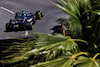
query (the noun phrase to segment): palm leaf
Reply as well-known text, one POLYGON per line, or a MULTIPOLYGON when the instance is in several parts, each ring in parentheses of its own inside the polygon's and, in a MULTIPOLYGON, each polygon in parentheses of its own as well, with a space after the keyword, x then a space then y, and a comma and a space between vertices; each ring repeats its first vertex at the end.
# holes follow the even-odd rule
POLYGON ((73 67, 81 67, 79 66, 84 67, 100 67, 100 59, 95 59, 99 54, 100 56, 100 53, 98 53, 92 58, 88 58, 80 56, 78 59, 80 59, 74 64, 77 64, 73 67))
POLYGON ((59 3, 57 4, 57 3, 54 3, 54 5, 55 5, 67 13, 66 13, 70 15, 71 19, 72 22, 71 23, 69 22, 69 29, 70 29, 70 31, 73 37, 79 36, 78 35, 81 36, 82 35, 82 31, 81 30, 82 30, 82 26, 81 26, 80 17, 81 17, 81 14, 80 14, 80 8, 79 5, 77 1, 74 1, 72 0, 68 2, 66 0, 60 0, 59 2, 60 2, 60 4, 59 3), (76 34, 77 32, 78 34, 76 34), (61 4, 63 4, 61 5, 61 4))
POLYGON ((39 63, 35 65, 29 66, 32 67, 68 67, 72 66, 73 63, 76 62, 76 58, 80 55, 85 54, 87 55, 89 53, 83 52, 81 52, 74 55, 69 56, 71 55, 64 55, 60 57, 59 58, 54 60, 41 63, 39 63))
POLYGON ((86 41, 79 39, 72 39, 68 36, 64 36, 60 34, 53 35, 49 35, 36 33, 37 34, 33 34, 37 37, 35 41, 34 43, 34 41, 30 41, 27 43, 28 42, 24 43, 23 43, 19 46, 16 46, 19 44, 17 44, 13 46, 12 44, 11 48, 8 48, 11 50, 7 50, 5 51, 11 52, 12 49, 15 49, 19 51, 14 51, 17 53, 11 53, 13 54, 4 57, 5 60, 3 60, 4 64, 11 64, 16 63, 22 61, 28 60, 29 58, 33 57, 33 59, 36 59, 37 58, 36 62, 37 60, 37 62, 41 61, 45 61, 52 60, 55 58, 60 56, 66 53, 68 53, 68 55, 71 55, 72 53, 74 54, 78 52, 79 52, 79 48, 77 44, 78 43, 73 42, 76 41, 80 41, 86 43, 87 43, 86 41), (25 46, 23 47, 19 47, 21 46, 25 46), (35 47, 35 49, 32 48, 35 47), (34 45, 35 44, 37 45, 34 45))

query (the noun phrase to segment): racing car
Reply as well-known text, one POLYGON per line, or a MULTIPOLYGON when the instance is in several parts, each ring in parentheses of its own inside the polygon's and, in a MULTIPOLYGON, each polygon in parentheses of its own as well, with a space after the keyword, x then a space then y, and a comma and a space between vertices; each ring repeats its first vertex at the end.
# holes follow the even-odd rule
POLYGON ((32 30, 33 28, 33 26, 36 22, 36 20, 40 20, 43 16, 43 13, 40 11, 36 11, 36 13, 34 14, 30 12, 24 11, 20 11, 22 12, 17 12, 15 15, 14 19, 10 19, 10 22, 8 23, 6 23, 6 31, 9 32, 7 31, 11 31, 15 30, 13 31, 24 30, 32 30))

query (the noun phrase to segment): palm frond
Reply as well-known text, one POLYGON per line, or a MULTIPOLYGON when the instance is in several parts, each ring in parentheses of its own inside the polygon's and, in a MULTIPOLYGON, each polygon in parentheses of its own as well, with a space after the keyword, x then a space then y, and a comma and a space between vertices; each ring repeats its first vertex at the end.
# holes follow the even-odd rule
POLYGON ((85 52, 82 52, 78 53, 74 55, 64 55, 54 60, 41 63, 39 63, 35 65, 29 66, 32 67, 48 67, 46 66, 51 67, 69 67, 73 65, 73 62, 74 64, 77 60, 76 59, 79 55, 86 54, 87 55, 89 53, 85 52))
POLYGON ((83 55, 88 55, 88 53, 86 52, 81 52, 74 55, 72 55, 70 56, 66 55, 54 60, 40 63, 33 65, 29 66, 32 67, 51 67, 49 66, 54 67, 99 67, 100 66, 100 62, 99 64, 100 60, 100 59, 96 59, 97 56, 100 55, 100 53, 97 53, 93 58, 89 57, 89 58, 83 55))
POLYGON ((87 67, 99 67, 100 65, 99 61, 100 63, 100 59, 96 59, 97 56, 100 55, 100 53, 98 53, 92 58, 88 58, 79 56, 81 57, 77 58, 80 59, 75 63, 75 67, 81 67, 79 66, 84 67, 86 66, 87 67))
POLYGON ((7 50, 5 51, 10 51, 9 53, 11 52, 12 47, 17 50, 16 53, 11 53, 13 54, 3 57, 6 59, 2 61, 5 63, 3 64, 12 64, 27 60, 30 58, 33 58, 34 62, 34 63, 46 61, 52 60, 65 54, 66 55, 70 55, 80 52, 79 48, 76 42, 75 44, 75 41, 80 41, 86 43, 87 43, 86 41, 79 39, 72 39, 68 36, 64 36, 60 34, 53 35, 49 35, 36 33, 35 36, 37 37, 35 41, 36 42, 32 41, 23 43, 21 45, 17 46, 18 45, 11 46, 11 48, 8 48, 11 50, 7 50), (35 44, 37 45, 34 45, 35 44), (25 47, 22 47, 23 46, 25 47))

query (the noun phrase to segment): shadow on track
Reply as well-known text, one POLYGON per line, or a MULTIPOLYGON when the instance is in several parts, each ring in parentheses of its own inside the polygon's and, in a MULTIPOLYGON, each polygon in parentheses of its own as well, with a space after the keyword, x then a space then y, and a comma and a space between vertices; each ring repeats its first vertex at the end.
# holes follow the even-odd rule
MULTIPOLYGON (((50 30, 54 30, 53 34, 52 32, 53 36, 55 34, 62 34, 63 36, 63 27, 62 29, 63 22, 67 21, 67 19, 61 18, 57 19, 56 22, 58 22, 58 25, 57 25, 50 29, 50 30)), ((66 34, 66 35, 70 35, 69 32, 69 30, 65 30, 66 34)))
MULTIPOLYGON (((21 30, 16 30, 8 31, 4 30, 4 32, 15 32, 22 31, 26 31, 28 30, 23 30, 19 29, 21 30)), ((28 31, 30 31, 29 29, 28 31)))
POLYGON ((55 21, 59 24, 50 29, 51 30, 55 31, 51 34, 55 35, 53 34, 59 34, 57 33, 62 34, 63 34, 62 29, 62 25, 63 19, 61 18, 60 18, 55 21))

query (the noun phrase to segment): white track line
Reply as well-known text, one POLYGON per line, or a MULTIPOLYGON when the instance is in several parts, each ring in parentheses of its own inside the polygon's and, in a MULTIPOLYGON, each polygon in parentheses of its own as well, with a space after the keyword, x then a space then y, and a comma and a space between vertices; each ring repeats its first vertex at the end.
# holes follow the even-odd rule
POLYGON ((14 12, 6 8, 2 7, 0 7, 2 9, 13 14, 14 14, 14 12))
POLYGON ((28 35, 28 31, 25 31, 25 35, 28 35))

